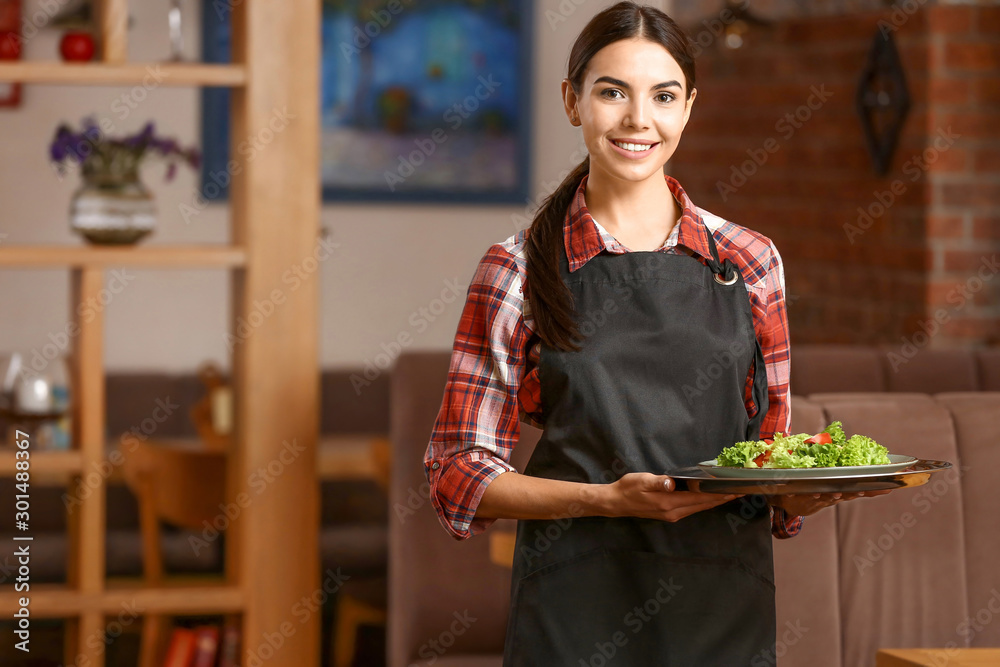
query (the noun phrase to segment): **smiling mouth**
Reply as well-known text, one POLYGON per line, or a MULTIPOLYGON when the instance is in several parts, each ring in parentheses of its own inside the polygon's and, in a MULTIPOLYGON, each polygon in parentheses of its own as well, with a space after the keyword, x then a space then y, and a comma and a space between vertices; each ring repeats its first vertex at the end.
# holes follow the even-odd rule
POLYGON ((630 152, 640 154, 648 152, 657 146, 659 142, 650 144, 626 142, 614 140, 609 140, 617 147, 630 152))

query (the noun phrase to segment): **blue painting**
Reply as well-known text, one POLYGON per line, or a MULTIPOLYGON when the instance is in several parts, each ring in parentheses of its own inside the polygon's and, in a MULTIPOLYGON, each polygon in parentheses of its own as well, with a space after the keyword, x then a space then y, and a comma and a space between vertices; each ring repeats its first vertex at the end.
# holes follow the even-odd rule
MULTIPOLYGON (((528 0, 324 0, 322 13, 321 172, 324 201, 440 201, 524 204, 529 197, 531 7, 528 0)), ((226 197, 224 180, 212 175, 228 163, 229 106, 227 89, 203 89, 203 197, 217 199, 226 197)), ((211 10, 212 3, 204 3, 203 60, 222 63, 229 60, 229 18, 211 10)))

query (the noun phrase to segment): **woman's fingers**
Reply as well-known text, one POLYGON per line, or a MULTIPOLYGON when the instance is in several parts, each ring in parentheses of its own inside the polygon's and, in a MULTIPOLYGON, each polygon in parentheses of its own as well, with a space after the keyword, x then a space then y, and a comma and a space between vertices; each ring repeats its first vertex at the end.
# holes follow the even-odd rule
POLYGON ((704 510, 711 509, 730 501, 724 498, 709 502, 690 505, 686 505, 668 510, 666 514, 667 520, 674 521, 678 520, 704 510))
POLYGON ((731 494, 727 495, 695 493, 689 492, 677 492, 671 500, 682 500, 682 504, 673 504, 669 507, 664 508, 667 520, 675 521, 698 512, 716 507, 731 501, 740 496, 731 494))
POLYGON ((677 491, 677 482, 668 475, 656 475, 648 473, 628 473, 612 484, 617 492, 617 502, 615 511, 621 515, 675 520, 702 510, 709 509, 733 500, 744 494, 714 494, 685 491, 677 491))
POLYGON ((719 494, 685 491, 675 492, 670 494, 671 500, 685 504, 716 504, 728 501, 742 496, 744 494, 719 494))

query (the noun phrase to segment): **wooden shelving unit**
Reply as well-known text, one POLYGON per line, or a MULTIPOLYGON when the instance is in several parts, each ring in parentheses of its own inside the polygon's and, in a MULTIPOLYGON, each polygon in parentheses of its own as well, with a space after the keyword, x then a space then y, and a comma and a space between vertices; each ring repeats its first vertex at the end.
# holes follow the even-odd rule
MULTIPOLYGON (((44 451, 31 453, 31 474, 45 477, 47 479, 54 479, 81 473, 83 457, 79 449, 69 451, 44 451)), ((8 449, 0 453, 0 475, 11 476, 15 474, 15 451, 8 449)))
MULTIPOLYGON (((123 604, 148 612, 158 612, 172 614, 240 613, 245 611, 244 596, 241 587, 220 585, 213 583, 196 583, 190 582, 153 588, 143 587, 141 580, 124 585, 109 581, 106 590, 89 594, 82 594, 68 586, 56 584, 39 584, 32 587, 32 616, 38 618, 66 618, 95 612, 112 615, 121 611, 123 604)), ((18 608, 18 599, 23 593, 3 593, 0 597, 0 612, 10 618, 18 608)))
POLYGON ((137 84, 179 86, 212 86, 233 87, 245 85, 247 79, 245 67, 236 65, 182 64, 164 63, 132 64, 39 62, 25 61, 0 62, 0 81, 18 81, 29 84, 116 85, 133 85, 137 84))
POLYGON ((92 268, 129 266, 134 267, 165 268, 220 267, 227 268, 242 267, 246 261, 246 252, 241 248, 230 246, 168 246, 146 245, 137 247, 44 245, 30 246, 25 245, 14 247, 0 246, 0 267, 12 267, 33 268, 56 267, 92 268))
MULTIPOLYGON (((74 449, 66 452, 32 452, 32 483, 47 477, 70 478, 69 493, 77 493, 81 503, 69 516, 68 584, 30 586, 31 618, 67 618, 66 664, 104 667, 104 636, 108 621, 128 602, 147 612, 170 614, 205 613, 239 614, 242 619, 243 659, 267 637, 291 625, 294 630, 268 660, 269 667, 317 667, 320 653, 320 615, 293 615, 294 606, 320 589, 318 550, 319 504, 316 480, 318 425, 318 283, 307 279, 233 350, 232 371, 235 404, 234 445, 228 456, 226 498, 233 499, 244 493, 252 499, 228 528, 225 581, 175 581, 168 585, 145 587, 141 581, 108 581, 105 577, 105 479, 94 485, 86 474, 105 461, 104 316, 80 319, 75 305, 100 296, 108 269, 127 266, 183 269, 213 267, 230 270, 232 290, 230 328, 282 285, 284 271, 311 256, 319 240, 320 189, 319 166, 320 1, 312 0, 226 3, 232 19, 232 65, 127 62, 127 0, 97 0, 101 62, 78 64, 24 61, 0 63, 0 81, 42 84, 138 86, 155 74, 160 85, 232 87, 232 146, 266 127, 274 109, 286 107, 295 119, 252 161, 235 150, 230 158, 239 162, 230 186, 231 245, 118 247, 13 245, 8 241, 0 249, 0 270, 61 267, 69 269, 71 314, 79 330, 72 343, 74 449), (280 458, 287 440, 306 447, 262 492, 247 483, 253 473, 280 458)), ((0 587, 0 608, 9 619, 24 593, 0 587)), ((0 454, 0 475, 14 473, 13 453, 0 454)))

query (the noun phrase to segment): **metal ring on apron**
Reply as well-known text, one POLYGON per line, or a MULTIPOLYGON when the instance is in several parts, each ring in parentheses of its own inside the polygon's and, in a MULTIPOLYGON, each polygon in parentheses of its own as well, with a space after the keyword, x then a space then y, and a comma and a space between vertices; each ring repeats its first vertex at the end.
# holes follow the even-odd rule
POLYGON ((738 277, 737 271, 733 270, 731 278, 726 279, 722 278, 719 273, 713 273, 713 276, 716 281, 717 282, 723 285, 732 285, 737 281, 738 277))

